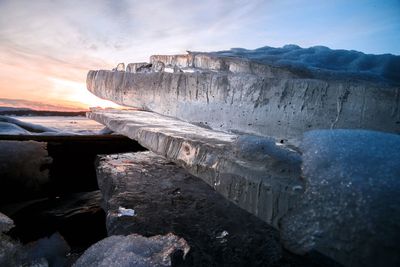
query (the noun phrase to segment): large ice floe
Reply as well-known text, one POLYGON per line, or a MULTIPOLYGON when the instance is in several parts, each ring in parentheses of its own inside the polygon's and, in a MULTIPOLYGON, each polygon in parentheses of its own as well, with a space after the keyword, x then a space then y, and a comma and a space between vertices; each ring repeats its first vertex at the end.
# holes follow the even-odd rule
POLYGON ((400 262, 395 241, 400 233, 399 184, 400 83, 400 57, 393 55, 367 55, 356 51, 334 50, 324 47, 301 48, 293 44, 279 48, 265 47, 253 50, 239 49, 209 53, 193 52, 183 55, 152 55, 149 63, 129 63, 123 72, 121 63, 115 70, 91 70, 87 76, 87 88, 97 96, 141 110, 128 111, 93 110, 87 115, 114 131, 136 140, 146 148, 176 163, 203 180, 228 199, 278 229, 287 248, 296 253, 319 252, 347 266, 399 266, 400 262))
POLYGON ((235 49, 227 52, 204 53, 190 52, 185 55, 155 55, 150 57, 150 63, 129 63, 125 71, 93 70, 87 74, 87 89, 98 96, 128 106, 154 112, 220 131, 236 132, 273 137, 277 139, 299 139, 304 132, 315 129, 338 129, 342 128, 363 129, 400 133, 400 113, 399 56, 387 55, 368 55, 353 51, 332 50, 320 47, 304 49, 294 46, 279 48, 262 48, 254 50, 235 49))

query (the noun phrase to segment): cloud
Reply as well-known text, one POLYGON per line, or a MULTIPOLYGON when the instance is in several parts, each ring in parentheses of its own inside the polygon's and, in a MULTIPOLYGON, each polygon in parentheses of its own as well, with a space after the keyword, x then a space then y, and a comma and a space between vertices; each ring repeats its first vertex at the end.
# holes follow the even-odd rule
POLYGON ((7 40, 9 45, 14 46, 26 53, 32 53, 66 62, 79 63, 83 65, 79 60, 83 54, 90 62, 91 58, 102 59, 110 64, 122 59, 141 57, 148 57, 151 50, 164 51, 184 51, 188 45, 193 46, 197 45, 199 49, 207 49, 223 48, 228 40, 222 38, 229 36, 236 30, 238 25, 246 27, 245 21, 249 18, 252 11, 260 5, 259 1, 175 1, 171 0, 159 1, 110 1, 106 0, 94 1, 55 1, 45 0, 43 1, 6 1, 1 4, 2 15, 0 19, 0 44, 7 40), (216 48, 217 43, 221 46, 216 48))
MULTIPOLYGON (((0 1, 0 34, 0 67, 3 71, 0 75, 0 96, 34 99, 40 99, 47 102, 60 102, 64 99, 75 99, 89 105, 96 101, 87 97, 80 101, 82 93, 78 92, 73 83, 84 83, 89 69, 110 69, 120 62, 146 61, 152 53, 181 53, 188 49, 208 50, 225 48, 226 43, 237 29, 237 25, 246 26, 246 13, 255 9, 260 1, 187 1, 168 0, 162 1, 113 1, 109 0, 89 1, 85 0, 57 1, 48 0, 36 1, 25 1, 0 1), (61 86, 56 80, 70 80, 61 86)), ((81 90, 85 90, 82 85, 81 90)))

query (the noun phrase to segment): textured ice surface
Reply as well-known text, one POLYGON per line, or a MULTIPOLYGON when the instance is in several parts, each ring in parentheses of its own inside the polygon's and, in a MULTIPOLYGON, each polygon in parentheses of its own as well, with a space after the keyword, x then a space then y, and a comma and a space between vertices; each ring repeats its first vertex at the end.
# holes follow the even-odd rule
MULTIPOLYGON (((320 69, 307 65, 296 67, 276 67, 277 64, 265 64, 252 60, 220 56, 208 53, 190 53, 186 55, 156 55, 151 57, 152 62, 162 62, 170 68, 196 68, 200 72, 190 73, 180 72, 168 73, 160 73, 155 72, 143 73, 115 72, 105 70, 91 70, 87 76, 87 89, 101 98, 110 100, 122 105, 153 112, 220 131, 245 133, 267 137, 271 136, 281 140, 296 140, 302 137, 304 132, 315 129, 364 129, 396 133, 400 132, 400 89, 397 83, 382 82, 388 79, 373 70, 352 72, 344 69, 348 66, 337 63, 338 70, 320 69)), ((265 55, 261 53, 260 58, 265 55)))
POLYGON ((400 240, 400 135, 361 130, 321 130, 306 133, 302 144, 303 156, 303 175, 307 182, 307 188, 300 205, 294 210, 292 215, 285 218, 282 222, 284 239, 297 240, 296 244, 290 243, 286 245, 295 251, 303 252, 315 249, 340 261, 347 266, 400 266, 400 255, 398 251, 398 240, 400 240))
POLYGON ((277 143, 275 139, 271 137, 263 137, 252 135, 239 135, 236 141, 235 146, 235 151, 238 157, 243 158, 247 160, 254 161, 264 161, 269 158, 273 159, 277 161, 282 161, 289 162, 295 164, 299 164, 301 161, 299 154, 287 147, 284 147, 281 143, 277 143))
POLYGON ((127 236, 111 236, 100 241, 89 248, 77 261, 74 265, 76 267, 91 267, 128 266, 144 267, 171 266, 171 260, 170 255, 178 250, 182 250, 185 256, 190 249, 185 240, 170 233, 161 237, 160 235, 148 238, 135 234, 127 236))
POLYGON ((364 77, 375 78, 400 83, 400 56, 388 54, 378 55, 365 54, 354 50, 333 50, 323 46, 316 46, 308 48, 302 48, 296 45, 286 45, 280 48, 276 48, 267 46, 251 50, 240 48, 234 48, 230 50, 210 53, 222 56, 239 57, 251 59, 259 62, 281 66, 300 68, 308 68, 318 70, 325 70, 339 73, 356 74, 364 77))
POLYGON ((273 139, 249 135, 239 137, 238 135, 214 131, 154 113, 141 111, 105 110, 98 109, 88 114, 89 117, 105 125, 116 132, 136 140, 143 146, 157 154, 161 155, 183 167, 192 174, 199 177, 220 193, 241 207, 258 216, 265 221, 274 225, 279 219, 297 199, 300 193, 298 190, 292 190, 292 186, 302 186, 303 182, 300 178, 300 155, 285 145, 278 146, 273 139))

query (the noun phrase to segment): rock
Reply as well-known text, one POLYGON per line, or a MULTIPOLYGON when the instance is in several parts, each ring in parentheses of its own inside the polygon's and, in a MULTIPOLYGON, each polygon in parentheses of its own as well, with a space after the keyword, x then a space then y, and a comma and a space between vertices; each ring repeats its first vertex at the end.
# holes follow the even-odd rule
POLYGON ((10 229, 14 227, 14 223, 13 220, 8 217, 2 213, 0 211, 0 234, 4 232, 6 232, 10 230, 10 229))
POLYGON ((13 221, 2 213, 0 213, 0 266, 64 266, 67 261, 66 256, 70 249, 68 245, 60 235, 56 233, 47 238, 42 238, 34 242, 32 242, 24 246, 17 241, 2 233, 8 231, 14 227, 13 221))
POLYGON ((303 133, 313 129, 359 128, 396 133, 400 132, 400 87, 395 84, 390 84, 377 80, 364 80, 345 75, 337 76, 304 69, 299 70, 286 67, 278 67, 245 59, 230 58, 201 53, 191 53, 187 55, 165 56, 151 56, 151 63, 163 62, 166 68, 177 67, 181 69, 190 68, 200 71, 170 73, 166 72, 132 73, 111 72, 103 70, 89 71, 87 78, 87 89, 96 95, 123 105, 134 107, 154 112, 196 124, 205 124, 215 130, 241 132, 263 136, 271 136, 277 139, 295 139, 300 140, 303 133))
POLYGON ((49 267, 49 263, 48 262, 45 258, 41 258, 36 260, 35 260, 29 263, 28 264, 29 267, 49 267))
POLYGON ((0 234, 0 266, 28 266, 32 267, 60 266, 66 266, 67 260, 67 254, 69 251, 69 246, 57 232, 48 238, 43 238, 24 246, 20 243, 7 236, 0 234))
POLYGON ((135 234, 124 236, 111 236, 100 241, 89 248, 77 261, 73 266, 76 267, 94 267, 125 266, 150 267, 172 266, 171 263, 171 255, 178 250, 184 251, 183 255, 186 255, 190 248, 189 247, 184 239, 170 233, 164 236, 155 236, 148 238, 135 234))
POLYGON ((19 252, 22 246, 20 243, 1 233, 0 234, 0 266, 20 266, 18 265, 19 259, 19 252))
POLYGON ((21 261, 25 264, 30 264, 27 266, 66 266, 67 260, 67 255, 70 251, 70 247, 59 233, 54 233, 49 237, 45 237, 38 240, 30 243, 24 246, 23 256, 21 261))
POLYGON ((27 141, 0 141, 0 175, 1 179, 0 192, 0 201, 10 201, 4 198, 10 196, 10 192, 16 192, 15 195, 23 197, 25 194, 29 195, 40 192, 49 183, 49 172, 48 168, 52 161, 52 158, 48 156, 47 143, 43 142, 27 141))
POLYGON ((18 242, 3 234, 5 232, 7 232, 14 227, 14 221, 2 213, 0 211, 0 266, 12 266, 16 264, 17 259, 17 254, 19 250, 21 245, 18 242))
POLYGON ((18 226, 10 231, 9 235, 25 243, 40 239, 44 236, 49 236, 58 231, 66 241, 73 249, 75 253, 82 252, 92 244, 102 239, 107 235, 105 225, 105 214, 101 207, 101 195, 99 191, 92 192, 86 192, 61 195, 54 198, 47 198, 28 201, 1 206, 1 210, 14 219, 16 225, 18 226), (85 233, 83 235, 77 233, 85 233))
POLYGON ((142 152, 111 155, 99 157, 97 169, 98 182, 104 199, 104 205, 107 215, 107 230, 109 235, 125 235, 136 233, 146 236, 161 235, 172 232, 186 240, 191 248, 186 260, 189 266, 318 266, 305 259, 297 259, 291 255, 284 252, 279 243, 278 233, 270 226, 228 201, 205 183, 174 164, 150 152, 142 152), (120 212, 126 210, 135 211, 129 214, 120 212))
POLYGON ((99 135, 51 136, 30 135, 16 136, 10 135, 2 137, 0 141, 0 206, 6 203, 19 202, 51 196, 57 196, 68 193, 91 191, 98 189, 94 167, 94 162, 98 154, 129 152, 145 150, 138 143, 124 136, 112 134, 114 135, 99 135))
POLYGON ((153 113, 141 111, 97 110, 89 113, 88 117, 105 125, 112 130, 136 140, 143 146, 156 153, 163 156, 188 170, 192 174, 199 177, 228 199, 267 222, 277 227, 280 219, 297 201, 305 186, 305 181, 300 178, 300 154, 285 145, 278 144, 270 138, 243 136, 214 131, 153 113), (259 150, 253 150, 256 146, 259 150))

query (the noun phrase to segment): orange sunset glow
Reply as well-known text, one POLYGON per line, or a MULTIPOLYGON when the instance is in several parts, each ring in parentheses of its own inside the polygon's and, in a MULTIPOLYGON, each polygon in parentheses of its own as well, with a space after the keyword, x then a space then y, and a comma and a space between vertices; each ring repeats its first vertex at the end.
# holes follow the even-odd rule
POLYGON ((88 65, 77 63, 76 65, 70 64, 57 60, 45 55, 34 55, 25 53, 10 45, 0 44, 3 46, 0 52, 0 70, 0 105, 18 107, 24 107, 36 109, 57 110, 85 110, 92 106, 101 107, 111 107, 118 108, 119 106, 113 102, 101 99, 86 90, 86 74, 88 69, 95 68, 95 65, 108 67, 108 65, 103 63, 88 65), (23 101, 14 101, 16 100, 25 100, 23 101))

